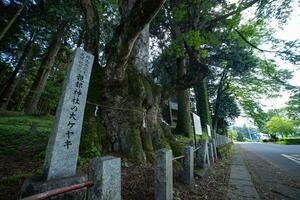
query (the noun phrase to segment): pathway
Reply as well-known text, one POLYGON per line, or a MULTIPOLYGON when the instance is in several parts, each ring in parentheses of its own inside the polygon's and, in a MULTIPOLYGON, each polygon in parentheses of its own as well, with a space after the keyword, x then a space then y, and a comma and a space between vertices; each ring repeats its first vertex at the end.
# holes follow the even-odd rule
POLYGON ((227 199, 237 200, 238 199, 260 199, 251 179, 251 177, 243 160, 241 156, 239 148, 235 144, 235 150, 233 160, 233 162, 231 166, 230 178, 229 183, 229 187, 227 197, 227 199))

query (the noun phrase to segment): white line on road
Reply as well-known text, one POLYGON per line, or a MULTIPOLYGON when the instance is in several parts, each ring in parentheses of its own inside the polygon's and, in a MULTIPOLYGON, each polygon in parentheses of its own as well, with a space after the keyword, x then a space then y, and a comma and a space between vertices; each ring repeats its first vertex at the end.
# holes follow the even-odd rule
POLYGON ((300 164, 300 159, 296 157, 284 154, 280 154, 283 156, 290 160, 291 160, 299 164, 300 164))

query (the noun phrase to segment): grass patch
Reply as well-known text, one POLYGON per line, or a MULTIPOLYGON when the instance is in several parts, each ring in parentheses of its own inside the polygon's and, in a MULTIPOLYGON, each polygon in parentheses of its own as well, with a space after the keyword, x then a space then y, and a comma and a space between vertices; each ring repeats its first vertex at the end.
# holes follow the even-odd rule
POLYGON ((21 186, 25 179, 30 176, 40 174, 44 160, 46 148, 54 119, 54 116, 39 116, 17 115, 11 116, 1 116, 0 119, 0 186, 0 199, 16 199, 21 186), (36 134, 31 134, 29 130, 33 122, 37 124, 37 130, 36 134))
POLYGON ((25 179, 33 175, 32 173, 20 173, 15 175, 14 175, 3 178, 0 183, 1 186, 6 186, 11 185, 22 184, 25 179))
POLYGON ((194 139, 190 138, 180 135, 174 135, 175 140, 170 143, 171 149, 172 147, 173 155, 176 156, 180 156, 182 153, 183 146, 184 147, 189 145, 193 145, 193 140, 194 139))
POLYGON ((217 148, 218 152, 222 159, 223 158, 225 157, 226 158, 230 156, 231 155, 232 155, 233 150, 232 146, 233 148, 233 143, 227 143, 229 144, 222 145, 218 147, 217 148))

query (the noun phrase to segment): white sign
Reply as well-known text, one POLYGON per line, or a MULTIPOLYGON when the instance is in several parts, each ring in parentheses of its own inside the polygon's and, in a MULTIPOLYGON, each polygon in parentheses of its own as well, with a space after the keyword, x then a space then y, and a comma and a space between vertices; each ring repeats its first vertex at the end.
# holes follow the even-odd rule
POLYGON ((211 137, 211 130, 209 125, 207 123, 207 128, 208 136, 211 137))
POLYGON ((202 135, 201 121, 199 116, 193 113, 192 113, 194 128, 195 134, 198 135, 202 135))

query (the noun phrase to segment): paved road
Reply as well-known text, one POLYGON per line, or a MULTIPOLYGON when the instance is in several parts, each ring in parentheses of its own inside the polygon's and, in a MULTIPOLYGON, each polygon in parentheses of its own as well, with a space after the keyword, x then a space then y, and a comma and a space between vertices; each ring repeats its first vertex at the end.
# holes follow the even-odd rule
POLYGON ((260 198, 264 200, 275 199, 293 199, 300 200, 300 145, 282 145, 259 143, 239 143, 236 147, 241 154, 245 162, 260 198))
POLYGON ((269 162, 283 170, 292 176, 296 176, 300 177, 300 145, 282 145, 276 144, 256 143, 239 143, 240 146, 244 149, 248 151, 252 152, 256 154, 265 160, 269 161, 269 162))

